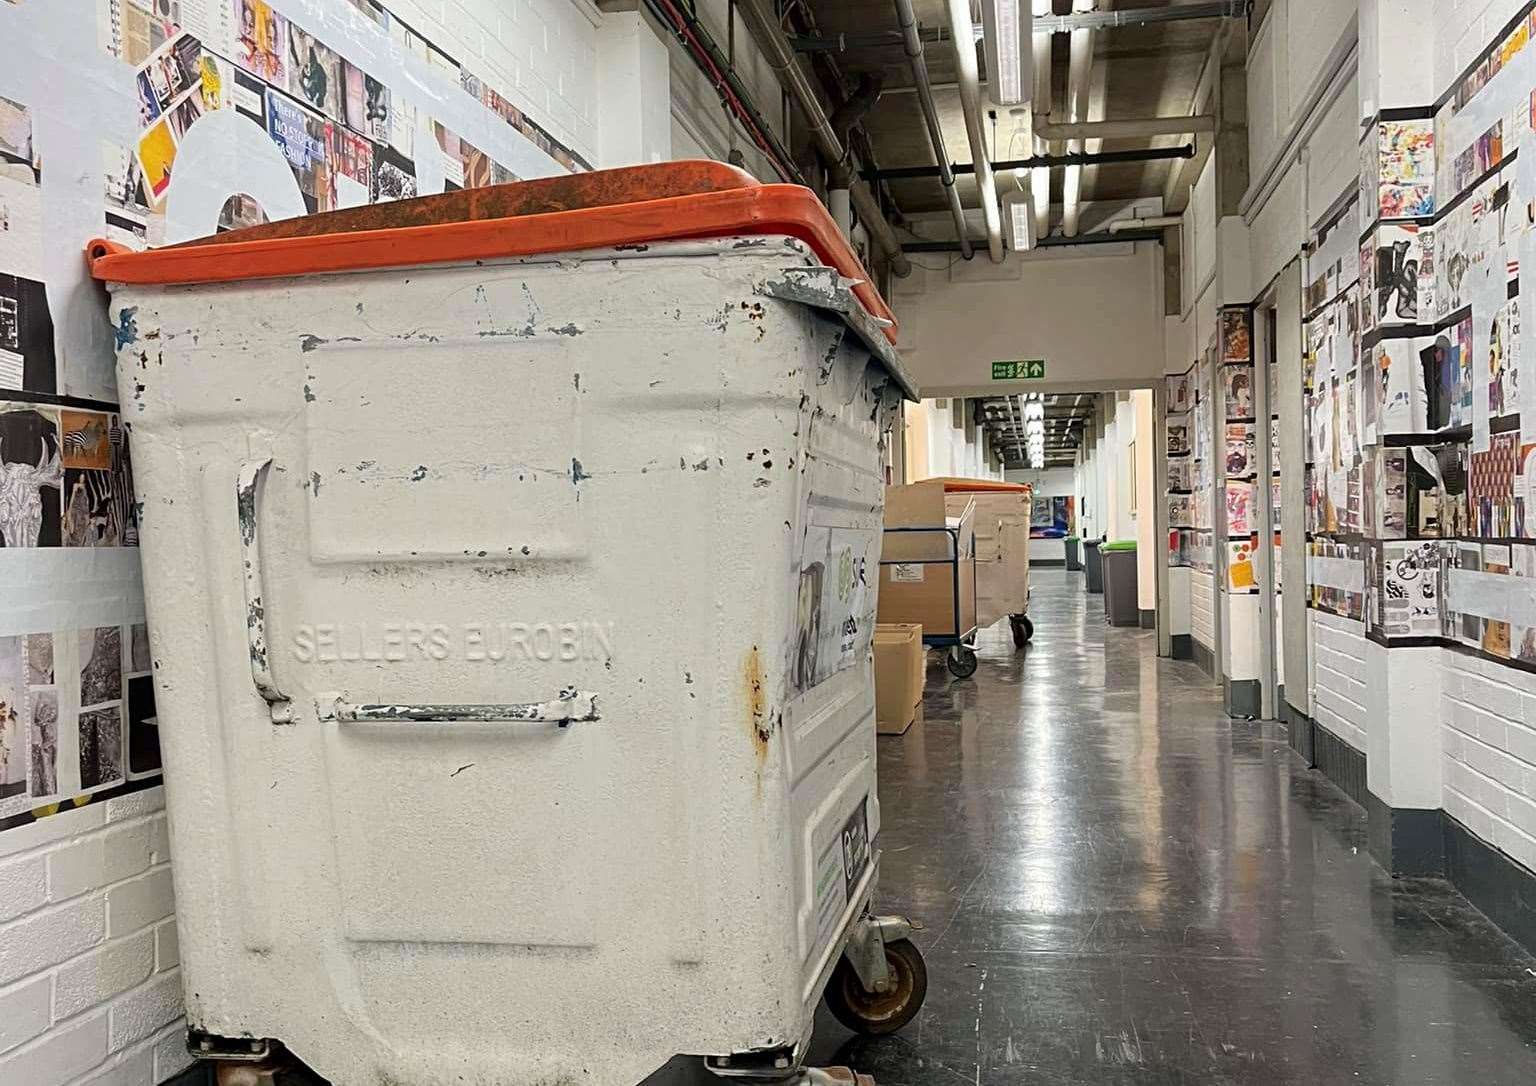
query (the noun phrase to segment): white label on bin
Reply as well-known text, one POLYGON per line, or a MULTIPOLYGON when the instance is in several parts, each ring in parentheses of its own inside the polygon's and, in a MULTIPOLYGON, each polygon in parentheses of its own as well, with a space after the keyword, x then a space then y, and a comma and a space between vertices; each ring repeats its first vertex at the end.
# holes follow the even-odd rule
POLYGON ((898 563, 892 566, 891 578, 892 582, 923 582, 925 569, 921 563, 898 563))

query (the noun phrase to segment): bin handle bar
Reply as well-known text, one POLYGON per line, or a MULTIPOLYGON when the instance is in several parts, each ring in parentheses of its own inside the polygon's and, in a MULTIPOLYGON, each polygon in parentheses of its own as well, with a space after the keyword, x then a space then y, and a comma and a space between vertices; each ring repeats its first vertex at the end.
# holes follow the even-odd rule
POLYGON ((321 716, 343 722, 372 723, 439 723, 538 722, 556 723, 562 729, 575 722, 600 720, 596 694, 568 687, 561 690, 555 699, 545 702, 489 704, 448 704, 434 703, 412 704, 355 704, 336 698, 321 716))
POLYGON ((243 572, 250 671, 256 690, 267 704, 273 723, 291 723, 293 719, 292 701, 278 688, 271 668, 266 631, 257 497, 260 484, 272 460, 268 458, 243 462, 239 472, 236 489, 238 525, 242 547, 243 572))

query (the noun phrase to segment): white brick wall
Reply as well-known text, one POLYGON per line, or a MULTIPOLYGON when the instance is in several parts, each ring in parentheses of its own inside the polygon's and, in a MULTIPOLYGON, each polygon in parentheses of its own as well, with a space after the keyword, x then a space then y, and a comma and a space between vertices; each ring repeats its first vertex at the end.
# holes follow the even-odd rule
POLYGON ((1190 576, 1190 631, 1193 638, 1208 649, 1214 649, 1214 574, 1192 569, 1190 576))
POLYGON ((1367 721, 1365 673, 1366 638, 1364 624, 1317 610, 1308 610, 1313 629, 1315 686, 1313 693, 1313 719, 1359 751, 1367 750, 1367 721))
POLYGON ((387 8, 477 76, 493 86, 557 138, 592 162, 597 162, 596 66, 597 28, 601 15, 591 0, 383 0, 387 8))
POLYGON ((1536 676, 1475 657, 1446 650, 1443 655, 1441 710, 1443 808, 1477 834, 1529 868, 1536 870, 1536 676))
POLYGON ((0 1083, 30 1086, 140 1086, 164 1081, 185 1067, 180 978, 162 788, 156 788, 70 810, 0 834, 0 1083))
POLYGON ((1443 93, 1459 75, 1523 7, 1527 0, 1435 0, 1432 22, 1436 29, 1434 40, 1434 74, 1437 93, 1443 93))

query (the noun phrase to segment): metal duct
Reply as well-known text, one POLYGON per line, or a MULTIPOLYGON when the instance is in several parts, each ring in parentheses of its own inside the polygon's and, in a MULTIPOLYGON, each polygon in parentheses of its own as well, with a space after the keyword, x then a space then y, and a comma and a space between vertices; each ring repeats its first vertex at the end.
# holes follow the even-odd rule
POLYGON ((911 0, 895 0, 895 7, 904 38, 904 45, 932 150, 939 169, 939 174, 954 222, 962 256, 968 260, 973 254, 962 204, 959 196, 932 94, 927 66, 911 0))
POLYGON ((994 263, 1000 263, 1005 259, 999 203, 982 121, 978 68, 969 0, 948 0, 947 6, 959 80, 962 104, 983 214, 990 257, 994 263))
MULTIPOLYGON (((737 0, 737 9, 781 85, 794 99, 806 118, 814 142, 826 165, 835 167, 844 162, 847 152, 833 128, 825 110, 808 77, 795 58, 777 19, 765 6, 765 0, 737 0)), ((892 274, 903 278, 911 273, 911 263, 901 251, 900 244, 867 184, 856 180, 849 187, 850 202, 873 242, 890 260, 892 274)))

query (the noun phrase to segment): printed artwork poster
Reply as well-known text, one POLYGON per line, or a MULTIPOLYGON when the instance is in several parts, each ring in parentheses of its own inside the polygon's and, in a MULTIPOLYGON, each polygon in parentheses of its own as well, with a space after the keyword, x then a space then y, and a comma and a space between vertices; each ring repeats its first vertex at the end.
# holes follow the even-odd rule
POLYGON ((352 129, 375 141, 388 142, 391 133, 390 93, 383 83, 348 62, 343 62, 345 123, 352 129))
POLYGON ((373 202, 381 202, 414 198, 418 194, 414 163, 390 146, 379 146, 375 148, 373 183, 373 202))
POLYGON ((1256 459, 1256 444, 1253 424, 1244 422, 1227 424, 1225 438, 1225 474, 1229 477, 1248 477, 1254 475, 1256 459))
POLYGON ((304 30, 290 23, 287 34, 287 91, 306 106, 331 119, 344 120, 346 115, 344 100, 346 88, 341 59, 331 48, 304 30))
POLYGON ((136 152, 148 194, 156 205, 161 201, 170 183, 173 165, 177 149, 176 139, 168 119, 160 118, 139 139, 136 152))
POLYGON ((233 0, 236 18, 237 52, 236 61, 245 70, 274 85, 287 87, 288 81, 288 22, 262 0, 233 0))
POLYGON ((57 379, 54 328, 43 283, 11 274, 0 274, 0 389, 53 394, 57 388, 57 379))
POLYGON ((1245 362, 1251 359, 1252 348, 1248 312, 1241 310, 1223 310, 1221 317, 1222 357, 1223 362, 1245 362))
POLYGON ((28 699, 24 680, 24 638, 14 637, 0 638, 0 817, 28 807, 29 723, 28 699))
POLYGON ((61 447, 57 409, 29 404, 0 402, 0 494, 7 499, 0 503, 0 547, 53 547, 61 545, 60 520, 62 485, 61 447))
POLYGON ((328 158, 330 139, 329 126, 324 119, 313 114, 285 96, 269 88, 266 93, 266 107, 269 135, 283 153, 294 172, 307 207, 312 212, 328 210, 331 190, 328 158))
MULTIPOLYGON (((1511 629, 1512 656, 1526 663, 1536 663, 1536 626, 1526 626, 1514 625, 1511 629)), ((1536 545, 1528 544, 1516 544, 1511 546, 1511 562, 1513 575, 1524 578, 1536 578, 1536 545)))
POLYGON ((1187 373, 1170 376, 1166 379, 1167 387, 1167 414, 1173 414, 1187 412, 1192 405, 1193 396, 1191 374, 1187 373))
POLYGON ((1170 423, 1167 427, 1167 453, 1171 456, 1188 454, 1190 450, 1189 434, 1190 430, 1188 425, 1184 423, 1170 423))
POLYGON ((1254 418, 1252 366, 1234 365, 1221 367, 1220 374, 1224 398, 1225 416, 1228 420, 1250 419, 1254 418))
MULTIPOLYGON (((1510 622, 1486 618, 1483 623, 1481 646, 1484 651, 1499 658, 1508 659, 1512 654, 1512 631, 1510 622)), ((1488 573, 1511 575, 1511 546, 1488 544, 1483 546, 1483 572, 1488 573)))
POLYGON ((796 627, 790 640, 789 678, 794 693, 802 693, 867 657, 872 638, 874 622, 874 591, 870 581, 878 578, 878 563, 872 560, 878 537, 870 530, 813 525, 806 529, 797 589, 796 627))
POLYGON ((1255 590, 1257 586, 1256 572, 1254 565, 1253 545, 1250 539, 1228 541, 1227 553, 1228 586, 1230 591, 1246 593, 1255 590))
POLYGON ((1519 464, 1520 439, 1518 432, 1505 432, 1491 435, 1488 452, 1471 452, 1467 485, 1470 513, 1476 535, 1483 537, 1508 538, 1516 535, 1516 525, 1524 518, 1524 499, 1517 501, 1515 485, 1519 464))
POLYGON ((1227 534, 1229 538, 1249 535, 1252 531, 1251 516, 1252 506, 1253 484, 1248 482, 1228 482, 1225 487, 1225 501, 1227 534))
POLYGON ((1435 160, 1433 119, 1422 119, 1383 121, 1379 123, 1378 138, 1380 190, 1379 211, 1383 218, 1401 218, 1426 216, 1434 214, 1434 180, 1435 160))

